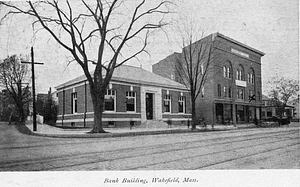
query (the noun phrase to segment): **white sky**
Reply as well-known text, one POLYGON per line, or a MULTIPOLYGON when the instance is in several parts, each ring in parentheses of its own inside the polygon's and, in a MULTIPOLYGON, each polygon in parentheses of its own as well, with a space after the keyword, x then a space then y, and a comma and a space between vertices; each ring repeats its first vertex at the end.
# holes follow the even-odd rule
MULTIPOLYGON (((219 32, 227 36, 261 51, 266 54, 262 59, 262 70, 263 86, 270 77, 275 76, 283 76, 299 80, 299 7, 298 0, 211 0, 176 0, 178 13, 185 15, 202 24, 207 35, 215 32, 219 32)), ((79 66, 74 63, 67 66, 69 53, 57 44, 53 42, 47 34, 42 32, 34 39, 32 39, 32 29, 29 23, 31 19, 24 19, 24 17, 15 17, 14 19, 4 22, 0 27, 0 59, 4 59, 7 55, 20 54, 30 54, 30 48, 33 43, 35 54, 35 61, 46 63, 42 66, 38 65, 35 67, 37 76, 36 85, 38 93, 47 92, 48 89, 83 74, 79 66)), ((143 68, 150 70, 150 65, 155 63, 176 51, 178 52, 181 50, 176 41, 176 34, 171 28, 167 28, 168 38, 162 33, 156 35, 151 39, 151 43, 148 47, 151 56, 145 55, 140 56, 139 61, 132 61, 126 64, 138 66, 142 64, 143 68)), ((0 9, 0 17, 4 14, 0 9)), ((172 15, 173 19, 176 19, 176 15, 172 15)))

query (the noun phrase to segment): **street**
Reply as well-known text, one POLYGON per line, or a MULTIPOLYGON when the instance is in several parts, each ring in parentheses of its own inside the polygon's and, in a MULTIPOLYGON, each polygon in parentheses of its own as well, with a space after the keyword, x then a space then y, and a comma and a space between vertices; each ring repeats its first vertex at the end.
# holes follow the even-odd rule
POLYGON ((82 170, 86 171, 93 170, 193 170, 238 169, 299 169, 300 148, 299 137, 299 126, 274 128, 262 128, 242 129, 226 131, 222 131, 170 134, 108 138, 53 138, 28 135, 19 133, 13 126, 4 125, 0 125, 1 133, 0 142, 0 171, 59 171, 82 170))

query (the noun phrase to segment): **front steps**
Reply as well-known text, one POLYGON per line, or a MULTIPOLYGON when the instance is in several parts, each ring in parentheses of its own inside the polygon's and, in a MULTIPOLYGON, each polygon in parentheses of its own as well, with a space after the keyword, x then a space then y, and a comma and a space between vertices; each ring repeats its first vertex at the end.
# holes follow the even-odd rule
POLYGON ((139 128, 168 128, 168 124, 162 121, 156 120, 148 120, 143 122, 142 121, 141 125, 137 126, 139 128))

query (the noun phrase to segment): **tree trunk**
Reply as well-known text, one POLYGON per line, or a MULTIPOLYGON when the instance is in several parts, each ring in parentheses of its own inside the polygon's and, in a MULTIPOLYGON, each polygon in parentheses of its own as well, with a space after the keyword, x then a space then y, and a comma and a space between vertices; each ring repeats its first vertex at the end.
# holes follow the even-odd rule
POLYGON ((195 100, 196 99, 192 98, 192 126, 191 130, 195 130, 196 128, 197 123, 196 112, 196 107, 195 100))
POLYGON ((106 133, 103 128, 102 117, 103 113, 104 101, 104 94, 97 94, 98 92, 92 90, 92 88, 90 93, 91 93, 93 105, 94 113, 94 122, 93 129, 89 132, 94 133, 106 133))

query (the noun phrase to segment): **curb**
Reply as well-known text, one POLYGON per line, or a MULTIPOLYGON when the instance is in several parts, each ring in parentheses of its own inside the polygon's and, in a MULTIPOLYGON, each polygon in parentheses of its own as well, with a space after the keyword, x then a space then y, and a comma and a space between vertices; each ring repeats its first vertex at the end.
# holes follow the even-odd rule
POLYGON ((130 132, 118 133, 111 133, 91 134, 51 134, 35 133, 31 131, 31 135, 44 137, 61 138, 106 138, 123 137, 138 136, 151 135, 170 134, 190 133, 194 133, 211 132, 224 131, 231 130, 233 129, 216 129, 212 130, 212 129, 203 130, 199 129, 195 131, 191 131, 191 129, 176 129, 172 130, 168 130, 150 131, 130 132))
POLYGON ((252 127, 239 127, 241 128, 236 127, 232 127, 221 129, 216 128, 214 129, 198 129, 194 131, 191 131, 191 129, 179 129, 167 130, 147 131, 132 132, 114 133, 108 133, 92 134, 85 133, 87 134, 48 134, 32 132, 26 125, 15 125, 19 132, 25 134, 36 136, 46 137, 57 138, 107 138, 124 137, 137 136, 152 135, 169 134, 190 133, 214 132, 223 131, 238 130, 246 128, 254 128, 252 127))
POLYGON ((172 130, 168 130, 150 131, 130 132, 118 133, 111 133, 91 134, 52 134, 32 133, 33 134, 37 136, 47 137, 60 138, 108 138, 123 137, 138 136, 151 135, 170 134, 189 133, 208 132, 221 131, 219 130, 206 130, 196 131, 192 131, 189 129, 176 129, 172 130))

